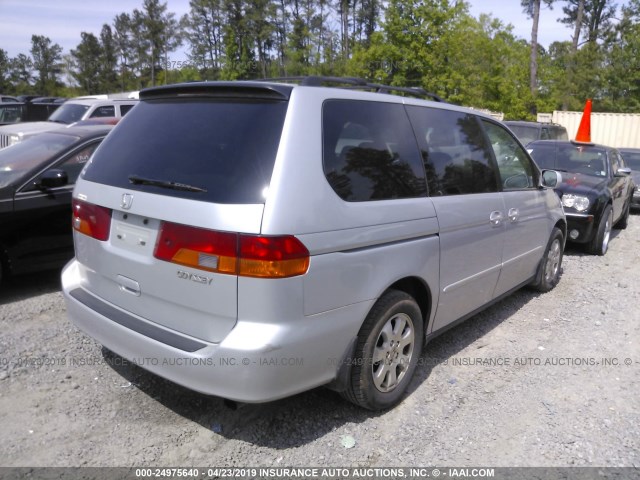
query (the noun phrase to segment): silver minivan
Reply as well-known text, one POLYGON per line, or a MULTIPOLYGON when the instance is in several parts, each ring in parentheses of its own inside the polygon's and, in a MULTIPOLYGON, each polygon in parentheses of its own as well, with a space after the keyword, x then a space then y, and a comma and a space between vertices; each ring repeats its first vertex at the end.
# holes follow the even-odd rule
POLYGON ((401 400, 413 374, 424 344, 441 332, 526 284, 546 292, 558 283, 567 227, 560 201, 552 188, 558 178, 554 171, 541 172, 509 130, 487 115, 441 102, 414 98, 423 92, 368 84, 354 79, 343 80, 348 89, 326 86, 331 79, 307 77, 295 85, 278 82, 207 82, 165 86, 141 91, 139 105, 120 122, 97 150, 82 173, 74 191, 73 222, 76 257, 63 270, 62 283, 69 316, 76 325, 107 348, 154 373, 193 390, 243 402, 266 402, 326 384, 351 401, 368 409, 388 408, 401 400))

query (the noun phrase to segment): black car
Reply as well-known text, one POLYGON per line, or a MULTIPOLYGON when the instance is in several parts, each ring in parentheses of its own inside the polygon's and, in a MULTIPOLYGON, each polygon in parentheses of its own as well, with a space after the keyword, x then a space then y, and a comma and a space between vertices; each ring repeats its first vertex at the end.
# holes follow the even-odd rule
POLYGON ((619 151, 622 156, 627 167, 631 169, 633 178, 635 185, 631 206, 635 210, 640 209, 640 148, 620 148, 619 151))
POLYGON ((634 189, 634 185, 630 169, 626 168, 624 162, 617 149, 597 144, 567 141, 536 141, 529 144, 527 148, 541 169, 552 169, 562 172, 562 180, 555 189, 561 196, 568 224, 568 240, 585 244, 590 252, 597 255, 604 255, 607 251, 612 227, 626 229, 634 189))
POLYGON ((524 145, 526 145, 535 140, 568 140, 568 136, 566 128, 558 124, 536 122, 508 120, 504 122, 509 128, 524 145))
POLYGON ((77 177, 95 149, 113 127, 107 126, 73 127, 65 128, 35 136, 13 146, 0 150, 0 279, 8 274, 17 274, 60 267, 73 256, 73 247, 71 223, 71 195, 77 177))
POLYGON ((52 100, 47 102, 35 102, 5 103, 0 104, 0 125, 4 125, 25 122, 44 121, 62 104, 56 103, 52 100))

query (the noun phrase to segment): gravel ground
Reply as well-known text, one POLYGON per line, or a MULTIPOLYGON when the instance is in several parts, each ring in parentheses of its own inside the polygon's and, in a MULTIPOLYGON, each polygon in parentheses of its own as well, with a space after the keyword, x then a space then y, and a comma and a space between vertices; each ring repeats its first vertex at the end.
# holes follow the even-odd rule
POLYGON ((426 347, 409 395, 399 406, 381 414, 355 408, 327 389, 318 389, 270 404, 229 407, 222 400, 194 393, 157 377, 110 354, 68 322, 56 272, 14 279, 0 289, 0 466, 518 466, 640 466, 640 228, 640 215, 632 216, 628 230, 616 232, 606 257, 592 257, 575 248, 566 253, 561 283, 550 293, 541 295, 524 289, 438 338, 426 347))

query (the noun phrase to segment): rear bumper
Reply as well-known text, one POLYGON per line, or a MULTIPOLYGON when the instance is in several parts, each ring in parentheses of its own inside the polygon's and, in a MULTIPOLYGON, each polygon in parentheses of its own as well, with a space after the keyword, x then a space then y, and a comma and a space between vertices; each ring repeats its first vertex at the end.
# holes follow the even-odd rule
POLYGON ((289 396, 330 382, 335 378, 343 357, 373 302, 364 302, 310 316, 286 320, 276 323, 266 323, 239 319, 234 328, 221 342, 215 344, 181 334, 140 317, 132 315, 82 289, 78 264, 74 259, 62 271, 62 285, 69 318, 77 327, 112 351, 149 371, 195 391, 243 402, 256 403, 270 401, 289 396))
POLYGON ((582 214, 565 213, 568 227, 568 240, 577 243, 585 243, 591 241, 595 231, 594 224, 594 215, 582 214), (572 232, 577 232, 578 234, 577 238, 572 238, 572 232))

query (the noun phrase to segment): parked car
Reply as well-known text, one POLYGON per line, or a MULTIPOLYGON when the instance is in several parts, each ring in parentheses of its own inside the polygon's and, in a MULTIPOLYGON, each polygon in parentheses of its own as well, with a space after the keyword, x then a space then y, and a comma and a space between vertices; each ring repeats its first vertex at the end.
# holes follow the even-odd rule
POLYGON ((82 174, 74 191, 73 218, 76 258, 63 269, 62 284, 70 320, 113 352, 129 359, 151 358, 140 366, 194 390, 242 402, 266 402, 326 384, 348 399, 367 409, 387 408, 400 401, 413 375, 424 342, 522 286, 531 285, 544 292, 554 287, 559 278, 567 228, 559 198, 552 189, 557 172, 542 173, 506 127, 483 113, 411 96, 426 94, 422 90, 374 85, 359 80, 307 77, 298 85, 270 82, 199 82, 143 90, 139 105, 116 126, 82 174), (512 161, 503 168, 496 161, 496 147, 512 161), (348 88, 330 88, 332 81, 348 88))
POLYGON ((19 142, 31 136, 56 129, 86 119, 100 117, 122 117, 137 104, 137 100, 121 99, 116 100, 112 99, 103 100, 99 99, 73 99, 65 102, 51 114, 47 121, 5 126, 0 127, 0 149, 4 148, 19 142))
POLYGON ((95 149, 111 129, 111 125, 94 127, 75 127, 48 132, 0 151, 0 279, 4 276, 60 267, 74 256, 70 221, 71 215, 71 193, 79 173, 95 149))
POLYGON ((530 143, 527 147, 540 168, 566 172, 562 174, 562 182, 555 188, 561 194, 569 229, 569 241, 585 244, 590 254, 603 255, 607 252, 612 227, 626 229, 634 188, 633 180, 630 175, 631 170, 625 167, 619 152, 614 148, 597 144, 567 141, 537 141, 530 143))
POLYGON ((49 102, 22 102, 18 103, 0 103, 0 125, 5 125, 17 123, 43 121, 47 119, 60 105, 59 103, 49 102))
POLYGON ((18 98, 11 96, 4 95, 0 95, 0 103, 12 103, 19 102, 18 98))
POLYGON ((532 122, 526 121, 509 121, 504 122, 509 128, 524 145, 536 140, 568 140, 568 136, 566 128, 560 125, 551 123, 532 122))
POLYGON ((640 209, 640 149, 636 148, 620 148, 619 151, 622 156, 626 166, 631 169, 632 176, 635 186, 631 204, 631 208, 635 210, 640 209))

